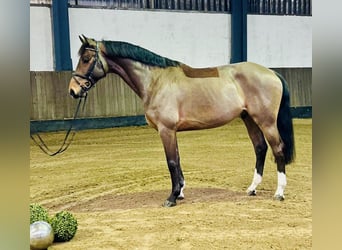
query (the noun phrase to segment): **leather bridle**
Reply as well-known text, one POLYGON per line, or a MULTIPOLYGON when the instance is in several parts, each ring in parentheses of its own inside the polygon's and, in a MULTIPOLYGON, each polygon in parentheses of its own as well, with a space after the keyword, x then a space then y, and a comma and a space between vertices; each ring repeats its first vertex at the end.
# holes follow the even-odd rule
POLYGON ((86 74, 84 75, 74 72, 72 75, 72 77, 82 89, 85 93, 86 92, 95 85, 96 82, 100 79, 106 76, 106 72, 104 68, 103 64, 99 56, 99 51, 98 42, 96 42, 96 48, 86 47, 85 50, 89 50, 95 52, 94 60, 90 66, 86 74), (100 67, 103 73, 103 75, 99 76, 94 76, 94 71, 95 67, 99 64, 100 67), (82 84, 80 82, 77 78, 78 77, 86 80, 86 82, 82 84))

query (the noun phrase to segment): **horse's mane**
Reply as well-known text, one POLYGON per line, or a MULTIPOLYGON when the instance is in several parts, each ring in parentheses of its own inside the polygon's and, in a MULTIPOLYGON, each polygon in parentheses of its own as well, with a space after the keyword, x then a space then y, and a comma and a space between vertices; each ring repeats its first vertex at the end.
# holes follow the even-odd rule
POLYGON ((116 41, 107 41, 103 40, 102 43, 105 47, 107 56, 113 56, 118 57, 127 58, 152 66, 157 66, 163 68, 173 66, 178 66, 181 64, 178 62, 158 55, 148 50, 138 46, 126 42, 116 41))

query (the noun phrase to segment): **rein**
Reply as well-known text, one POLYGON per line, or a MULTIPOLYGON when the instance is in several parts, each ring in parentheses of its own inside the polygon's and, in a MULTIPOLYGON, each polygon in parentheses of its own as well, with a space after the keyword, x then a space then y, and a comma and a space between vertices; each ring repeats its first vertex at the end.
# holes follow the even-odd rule
MULTIPOLYGON (((90 67, 85 75, 80 74, 75 72, 72 75, 73 79, 77 82, 84 92, 85 93, 94 86, 98 79, 106 76, 106 72, 104 68, 103 64, 99 56, 99 46, 96 41, 96 48, 91 48, 87 47, 86 50, 90 50, 95 52, 94 60, 90 67), (98 63, 104 74, 100 77, 94 75, 94 70, 98 63), (80 83, 76 77, 78 77, 86 80, 85 85, 80 83)), ((40 149, 46 154, 50 156, 54 156, 63 152, 69 147, 76 133, 74 130, 72 134, 71 132, 73 128, 73 123, 76 119, 82 102, 82 98, 80 98, 79 102, 75 111, 70 127, 67 132, 64 139, 62 144, 58 150, 53 153, 46 144, 38 133, 36 133, 36 139, 31 133, 30 136, 31 138, 40 149), (71 134, 71 138, 68 142, 68 139, 71 134)), ((87 96, 87 94, 85 94, 82 110, 84 110, 85 105, 87 96)))
MULTIPOLYGON (((73 123, 76 119, 79 112, 82 100, 82 98, 80 98, 74 114, 73 119, 69 128, 65 136, 62 144, 58 150, 54 152, 52 152, 46 144, 38 133, 35 134, 37 138, 38 139, 34 138, 33 134, 29 134, 31 138, 39 148, 46 154, 50 156, 54 156, 63 152, 70 146, 76 133, 76 131, 71 132, 73 128, 73 123), (69 141, 68 140, 70 134, 71 136, 71 137, 69 141)), ((85 105, 87 96, 85 96, 82 108, 82 112, 84 109, 85 105)))

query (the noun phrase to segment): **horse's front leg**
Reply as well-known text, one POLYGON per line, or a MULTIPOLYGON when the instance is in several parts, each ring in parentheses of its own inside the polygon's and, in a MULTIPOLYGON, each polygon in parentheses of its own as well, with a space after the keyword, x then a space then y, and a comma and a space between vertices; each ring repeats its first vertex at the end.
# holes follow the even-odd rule
POLYGON ((171 177, 172 187, 171 193, 168 199, 164 202, 163 206, 167 207, 171 207, 176 205, 176 198, 184 198, 182 190, 184 187, 184 179, 182 171, 180 165, 180 159, 179 155, 176 135, 176 131, 164 127, 158 130, 163 144, 166 156, 167 163, 171 177))

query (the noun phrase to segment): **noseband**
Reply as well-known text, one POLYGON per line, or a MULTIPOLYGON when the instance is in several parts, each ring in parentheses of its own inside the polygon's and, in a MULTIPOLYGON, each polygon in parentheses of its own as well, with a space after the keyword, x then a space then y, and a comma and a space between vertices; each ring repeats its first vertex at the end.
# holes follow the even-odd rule
POLYGON ((84 49, 87 50, 94 51, 95 53, 94 60, 90 67, 85 75, 79 74, 75 72, 72 75, 73 78, 78 84, 82 89, 85 93, 86 92, 95 85, 96 82, 101 78, 105 77, 106 75, 106 73, 102 62, 99 57, 99 51, 98 44, 96 41, 96 49, 88 47, 84 49), (99 63, 103 72, 103 76, 99 77, 94 76, 94 70, 96 66, 97 63, 99 63), (85 83, 86 84, 82 84, 77 80, 76 76, 77 77, 87 80, 85 83))

